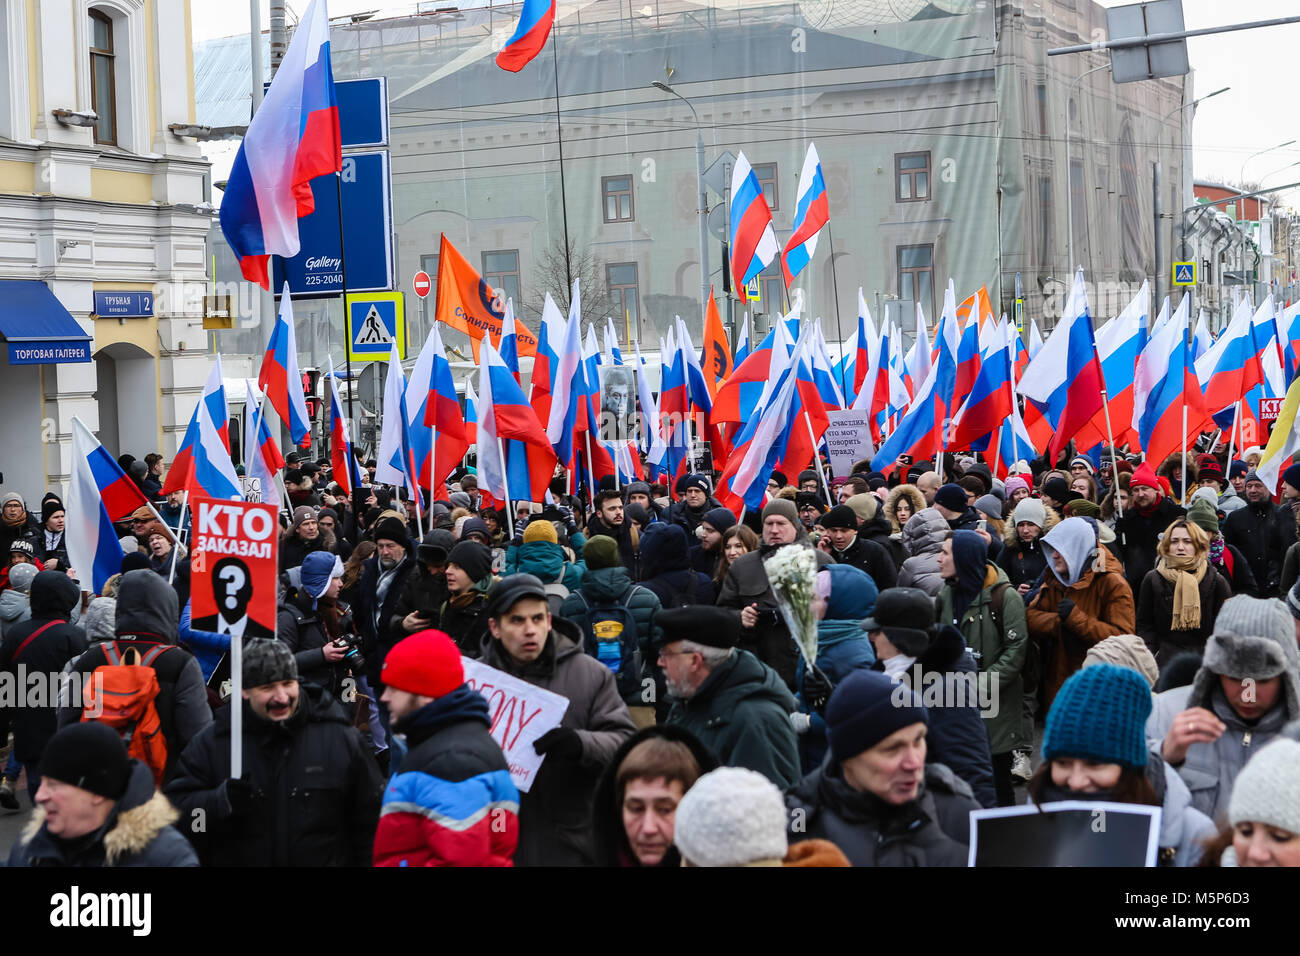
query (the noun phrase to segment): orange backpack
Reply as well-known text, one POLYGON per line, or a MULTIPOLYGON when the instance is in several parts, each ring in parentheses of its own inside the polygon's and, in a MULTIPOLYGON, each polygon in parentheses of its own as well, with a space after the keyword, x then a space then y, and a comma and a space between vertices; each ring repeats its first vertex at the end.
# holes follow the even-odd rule
POLYGON ((161 785, 168 755, 167 745, 155 704, 160 689, 155 670, 151 665, 170 646, 155 646, 141 658, 137 649, 128 647, 126 659, 121 655, 115 641, 102 645, 108 663, 95 668, 90 682, 84 687, 82 721, 95 720, 110 726, 122 736, 130 757, 141 760, 153 773, 156 785, 161 785))

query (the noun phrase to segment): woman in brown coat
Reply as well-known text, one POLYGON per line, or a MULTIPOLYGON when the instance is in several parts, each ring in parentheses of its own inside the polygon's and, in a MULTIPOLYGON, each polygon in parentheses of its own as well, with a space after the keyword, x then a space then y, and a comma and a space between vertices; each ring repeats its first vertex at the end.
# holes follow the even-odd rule
POLYGON ((1044 584, 1026 610, 1031 639, 1040 641, 1044 671, 1042 711, 1049 709, 1056 693, 1067 678, 1081 667, 1088 649, 1109 636, 1134 632, 1135 612, 1133 594, 1118 565, 1105 548, 1099 548, 1095 520, 1073 517, 1063 520, 1041 540, 1051 573, 1044 576, 1044 584))

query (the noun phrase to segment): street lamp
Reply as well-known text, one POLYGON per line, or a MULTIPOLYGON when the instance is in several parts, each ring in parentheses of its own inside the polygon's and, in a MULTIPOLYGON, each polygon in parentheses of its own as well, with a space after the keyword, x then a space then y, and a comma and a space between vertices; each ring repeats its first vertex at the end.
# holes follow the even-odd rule
POLYGON ((654 81, 650 85, 683 101, 689 108, 694 118, 697 129, 696 154, 697 166, 697 183, 699 194, 699 240, 701 263, 701 309, 702 323, 707 322, 707 305, 709 298, 711 273, 708 256, 708 206, 705 179, 704 146, 702 135, 702 129, 698 115, 691 101, 664 82, 654 81))
POLYGON ((1110 68, 1109 62, 1084 72, 1067 86, 1067 99, 1065 112, 1066 122, 1066 183, 1067 205, 1067 243, 1069 259, 1067 272, 1072 275, 1077 265, 1075 255, 1073 225, 1072 188, 1071 118, 1069 112, 1070 99, 1073 91, 1084 78, 1096 72, 1110 68))

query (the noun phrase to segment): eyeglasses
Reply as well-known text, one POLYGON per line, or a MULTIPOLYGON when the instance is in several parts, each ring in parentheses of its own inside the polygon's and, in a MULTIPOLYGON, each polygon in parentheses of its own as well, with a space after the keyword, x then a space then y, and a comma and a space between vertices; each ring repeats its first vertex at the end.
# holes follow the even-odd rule
POLYGON ((679 655, 691 655, 699 652, 683 650, 675 651, 670 651, 662 650, 658 653, 660 657, 665 657, 679 655))

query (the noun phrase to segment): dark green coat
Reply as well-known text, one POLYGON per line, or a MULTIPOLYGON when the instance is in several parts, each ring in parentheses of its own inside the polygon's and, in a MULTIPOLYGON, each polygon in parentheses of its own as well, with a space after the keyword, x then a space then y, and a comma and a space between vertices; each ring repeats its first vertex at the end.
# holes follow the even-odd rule
MULTIPOLYGON (((999 675, 996 706, 983 714, 990 739, 990 752, 995 755, 1032 746, 1032 729, 1026 726, 1022 711, 1023 683, 1021 677, 1028 646, 1028 629, 1024 601, 1009 581, 1006 571, 994 565, 987 565, 996 572, 996 580, 984 587, 968 608, 957 626, 976 660, 980 675, 990 671, 999 675), (1002 592, 1002 633, 993 619, 990 608, 992 590, 999 583, 1009 584, 1002 592)), ((946 582, 935 599, 939 623, 953 623, 953 591, 946 582)))
MULTIPOLYGON (((620 604, 622 597, 634 584, 625 568, 620 566, 593 570, 587 569, 582 578, 581 587, 573 587, 561 606, 560 616, 576 624, 581 632, 586 633, 588 610, 592 606, 620 604)), ((658 596, 643 585, 635 585, 635 589, 626 602, 636 626, 643 667, 642 675, 651 673, 655 655, 654 646, 658 628, 654 620, 661 606, 658 596)), ((643 705, 647 703, 638 692, 623 698, 629 706, 643 705)))
POLYGON ((778 674, 747 651, 736 649, 731 657, 708 675, 691 698, 674 701, 666 723, 680 726, 694 734, 718 759, 721 765, 747 768, 763 774, 784 791, 801 779, 796 737, 790 717, 797 704, 778 674))

